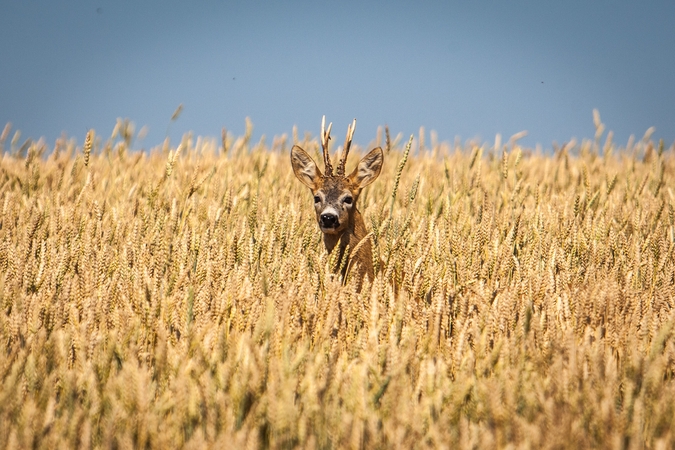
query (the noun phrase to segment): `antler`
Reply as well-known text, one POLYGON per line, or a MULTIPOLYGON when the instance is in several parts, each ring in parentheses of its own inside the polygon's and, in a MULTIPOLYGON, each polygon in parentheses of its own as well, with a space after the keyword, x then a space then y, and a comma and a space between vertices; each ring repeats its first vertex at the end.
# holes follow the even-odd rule
POLYGON ((333 168, 330 160, 330 156, 328 148, 328 144, 330 139, 330 133, 332 126, 332 121, 328 126, 327 132, 325 129, 325 114, 322 119, 321 130, 321 142, 323 154, 326 176, 332 176, 332 172, 333 168))
POLYGON ((345 167, 346 161, 352 142, 352 140, 356 125, 356 119, 354 119, 352 123, 348 128, 345 142, 341 158, 338 166, 337 173, 338 176, 344 176, 345 172, 345 167))

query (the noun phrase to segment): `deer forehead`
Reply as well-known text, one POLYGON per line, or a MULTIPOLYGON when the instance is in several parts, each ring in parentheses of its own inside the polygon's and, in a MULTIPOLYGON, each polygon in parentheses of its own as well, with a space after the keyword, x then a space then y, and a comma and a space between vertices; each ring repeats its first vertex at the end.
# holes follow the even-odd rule
POLYGON ((347 193, 353 195, 357 194, 355 186, 348 179, 341 177, 325 177, 317 187, 316 192, 320 191, 324 194, 326 201, 336 199, 347 193))

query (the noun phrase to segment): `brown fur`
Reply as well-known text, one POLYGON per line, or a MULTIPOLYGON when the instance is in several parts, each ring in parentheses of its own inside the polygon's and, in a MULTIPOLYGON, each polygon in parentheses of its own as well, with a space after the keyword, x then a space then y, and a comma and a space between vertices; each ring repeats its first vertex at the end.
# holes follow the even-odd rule
POLYGON ((372 280, 374 276, 372 261, 372 248, 370 239, 359 245, 368 233, 362 216, 356 207, 358 198, 363 188, 373 182, 379 175, 383 161, 383 151, 378 147, 372 150, 362 159, 352 173, 347 176, 322 174, 313 160, 303 149, 296 145, 291 149, 291 162, 295 175, 304 184, 309 187, 315 199, 315 210, 318 223, 324 235, 324 243, 329 254, 337 247, 339 251, 340 261, 349 245, 350 252, 341 275, 346 278, 349 269, 357 266, 357 272, 349 275, 357 277, 357 285, 360 289, 364 276, 372 280), (336 219, 337 225, 328 227, 323 225, 322 218, 327 212, 336 219), (352 252, 358 245, 358 251, 352 252))

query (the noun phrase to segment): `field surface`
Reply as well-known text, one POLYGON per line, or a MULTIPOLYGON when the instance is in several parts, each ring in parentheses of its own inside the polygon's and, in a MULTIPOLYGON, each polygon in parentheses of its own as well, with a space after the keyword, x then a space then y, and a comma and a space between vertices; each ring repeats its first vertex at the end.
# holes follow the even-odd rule
MULTIPOLYGON (((604 137, 563 146, 546 153, 521 148, 516 142, 440 144, 417 135, 408 153, 407 139, 378 139, 385 150, 385 164, 379 179, 362 193, 358 206, 367 222, 376 255, 376 279, 358 292, 349 277, 344 285, 330 270, 341 263, 324 251, 309 192, 293 175, 288 152, 296 140, 320 162, 318 140, 310 135, 251 142, 250 134, 218 141, 191 137, 144 152, 130 151, 134 138, 130 122, 119 122, 111 138, 90 132, 81 147, 63 137, 52 146, 2 138, 0 178, 0 448, 637 448, 666 449, 675 447, 675 314, 674 149, 645 138, 620 148, 604 137)), ((348 169, 375 143, 354 150, 348 169)))

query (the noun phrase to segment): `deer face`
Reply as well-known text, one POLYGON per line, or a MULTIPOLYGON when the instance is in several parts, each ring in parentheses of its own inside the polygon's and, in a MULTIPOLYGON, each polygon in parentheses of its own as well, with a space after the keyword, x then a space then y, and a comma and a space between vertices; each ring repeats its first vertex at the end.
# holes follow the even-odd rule
POLYGON ((328 149, 331 124, 325 132, 325 116, 322 122, 321 137, 326 174, 321 173, 316 163, 303 149, 296 145, 291 149, 291 163, 296 177, 312 191, 317 221, 322 232, 328 235, 340 235, 349 228, 353 228, 353 217, 356 210, 356 203, 362 189, 373 182, 379 176, 383 162, 383 151, 378 147, 372 150, 362 159, 351 174, 345 176, 345 163, 350 148, 356 121, 348 128, 347 135, 341 159, 335 175, 333 174, 328 149))
POLYGON ((341 234, 352 225, 353 212, 362 189, 373 182, 379 176, 383 161, 383 154, 381 148, 375 148, 365 156, 351 174, 347 176, 323 175, 313 160, 303 149, 296 145, 291 149, 291 160, 294 172, 297 178, 310 189, 313 195, 314 205, 317 221, 321 230, 325 234, 341 234))

